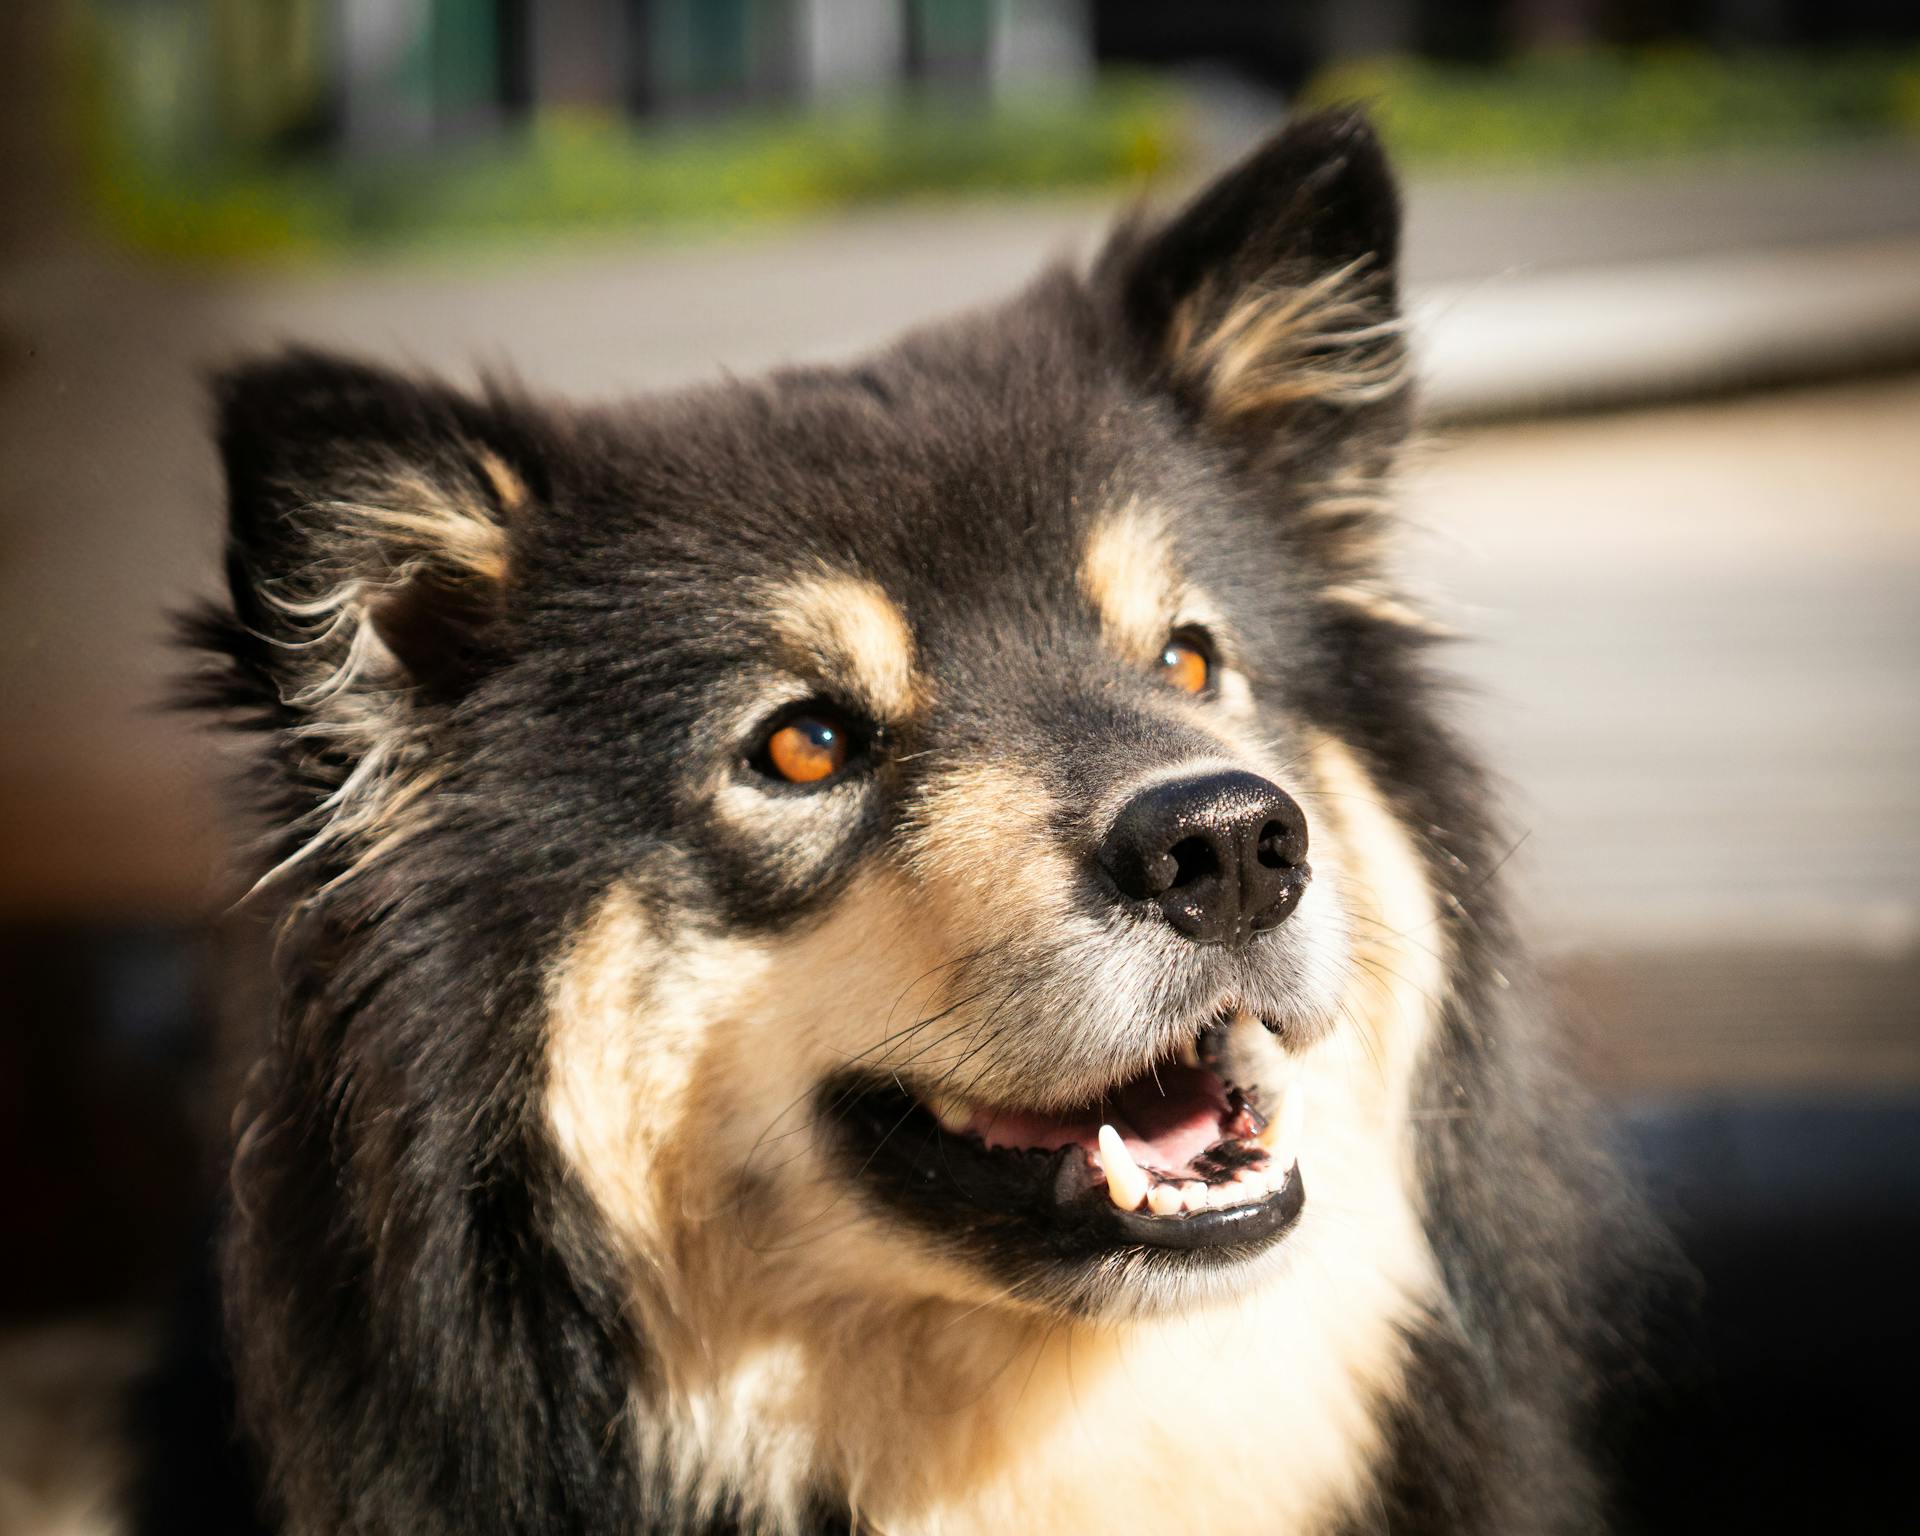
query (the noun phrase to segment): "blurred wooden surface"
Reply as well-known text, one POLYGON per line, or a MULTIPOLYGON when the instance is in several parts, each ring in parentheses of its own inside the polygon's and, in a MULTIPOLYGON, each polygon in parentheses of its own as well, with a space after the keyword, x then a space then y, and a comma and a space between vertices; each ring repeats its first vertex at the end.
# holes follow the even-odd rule
POLYGON ((1503 797, 1515 835, 1527 835, 1511 863, 1546 940, 1558 948, 1760 945, 1898 953, 1920 939, 1920 402, 1920 381, 1909 379, 1699 406, 1475 432, 1437 445, 1408 485, 1409 565, 1416 581, 1438 590, 1437 610, 1474 638, 1451 658, 1470 686, 1461 706, 1508 790, 1503 797))
POLYGON ((1880 956, 1833 948, 1765 949, 1722 947, 1560 957, 1550 966, 1582 1077, 1607 1099, 1705 1095, 1808 1096, 1894 1093, 1920 1084, 1920 949, 1880 956))

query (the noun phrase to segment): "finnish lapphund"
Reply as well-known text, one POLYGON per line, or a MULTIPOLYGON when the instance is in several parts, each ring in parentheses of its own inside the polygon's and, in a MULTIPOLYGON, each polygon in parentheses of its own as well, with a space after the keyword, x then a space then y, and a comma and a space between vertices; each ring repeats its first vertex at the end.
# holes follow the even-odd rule
POLYGON ((227 597, 193 619, 207 698, 256 731, 280 919, 275 1016, 238 1121, 220 1278, 241 1423, 272 1526, 296 1536, 508 1532, 1255 1533, 1575 1531, 1605 1523, 1605 1479, 1588 1424, 1636 1217, 1567 1088, 1503 910, 1488 781, 1445 723, 1434 630, 1395 585, 1393 480, 1411 414, 1394 180, 1365 122, 1343 113, 1298 120, 1168 219, 1127 218, 1087 265, 1054 269, 1004 304, 913 332, 877 355, 614 405, 564 409, 500 384, 476 394, 305 351, 229 371, 216 390, 230 517, 227 597))

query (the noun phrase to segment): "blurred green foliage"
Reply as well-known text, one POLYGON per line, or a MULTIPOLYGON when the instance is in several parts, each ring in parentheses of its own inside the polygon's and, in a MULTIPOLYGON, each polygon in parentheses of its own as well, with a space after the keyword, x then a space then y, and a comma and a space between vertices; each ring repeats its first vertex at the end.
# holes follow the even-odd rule
MULTIPOLYGON (((1184 163, 1191 140, 1181 94, 1144 76, 1106 77, 1089 89, 999 100, 958 91, 651 124, 562 108, 497 132, 374 158, 321 150, 275 155, 212 150, 215 134, 167 143, 151 124, 194 120, 173 109, 180 83, 152 62, 184 53, 186 44, 155 32, 133 48, 80 47, 74 55, 78 125, 94 201, 112 230, 141 248, 176 258, 221 261, 321 257, 362 249, 436 248, 645 229, 704 228, 886 200, 951 193, 1040 191, 1141 180, 1184 163)), ((1920 136, 1920 53, 1729 54, 1674 48, 1640 52, 1552 51, 1478 67, 1399 57, 1346 61, 1320 72, 1301 95, 1301 106, 1365 102, 1397 157, 1415 170, 1514 170, 1920 136)))
POLYGON ((1745 149, 1772 149, 1879 137, 1920 136, 1920 53, 1726 54, 1677 48, 1630 53, 1595 51, 1549 52, 1488 66, 1459 66, 1401 57, 1348 61, 1322 71, 1302 94, 1305 105, 1362 102, 1370 107, 1388 145, 1405 164, 1422 168, 1516 169, 1745 149))
POLYGON ((147 155, 116 123, 109 100, 97 99, 85 134, 94 200, 113 230, 143 249, 176 258, 211 261, 314 257, 367 248, 387 249, 715 225, 782 217, 888 199, 971 192, 1023 192, 1110 183, 1153 176, 1185 158, 1187 136, 1179 97, 1150 81, 1105 79, 1082 93, 988 100, 957 95, 834 106, 812 114, 746 114, 681 124, 641 125, 602 115, 557 110, 485 138, 376 161, 334 155, 275 160, 147 155))

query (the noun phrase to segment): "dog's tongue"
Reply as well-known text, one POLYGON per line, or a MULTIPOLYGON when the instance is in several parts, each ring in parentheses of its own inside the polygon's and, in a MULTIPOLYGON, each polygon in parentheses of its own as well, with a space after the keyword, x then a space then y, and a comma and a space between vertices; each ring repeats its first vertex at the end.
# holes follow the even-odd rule
POLYGON ((1167 1174, 1183 1174, 1194 1159, 1220 1139, 1223 1118, 1230 1111, 1225 1086, 1217 1075, 1203 1068, 1166 1064, 1121 1086, 1098 1105, 1075 1114, 1053 1115, 1001 1109, 978 1131, 988 1147, 1051 1151, 1077 1144, 1096 1156, 1100 1124, 1112 1124, 1139 1165, 1167 1174))

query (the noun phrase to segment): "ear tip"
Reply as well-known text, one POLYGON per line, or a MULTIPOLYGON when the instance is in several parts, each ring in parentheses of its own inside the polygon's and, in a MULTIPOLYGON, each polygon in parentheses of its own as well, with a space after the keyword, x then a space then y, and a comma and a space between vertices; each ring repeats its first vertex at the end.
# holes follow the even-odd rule
POLYGON ((1296 169, 1297 184, 1324 208, 1324 236, 1335 246, 1370 255, 1388 269, 1397 262, 1401 220, 1401 196, 1397 174, 1364 106, 1347 104, 1318 111, 1292 121, 1273 141, 1296 169))
POLYGON ((399 458, 462 435, 470 408, 453 391, 433 381, 411 378, 387 367, 320 350, 289 347, 236 361, 213 371, 209 380, 215 442, 226 474, 236 524, 243 515, 242 504, 260 494, 272 495, 290 483, 325 480, 349 460, 388 453, 399 458))
POLYGON ((373 365, 317 349, 291 346, 271 352, 250 356, 214 367, 208 377, 209 394, 222 439, 249 432, 279 432, 293 423, 338 411, 341 406, 402 384, 397 375, 373 365))
POLYGON ((1281 136, 1301 142, 1319 142, 1331 150, 1370 152, 1384 156, 1369 110, 1360 102, 1344 102, 1314 109, 1293 117, 1281 131, 1281 136))
POLYGON ((1397 196, 1397 182, 1386 150, 1366 109, 1358 104, 1347 104, 1319 110, 1293 119, 1270 140, 1272 148, 1293 166, 1307 168, 1308 176, 1359 185, 1397 196))
POLYGON ((322 350, 292 346, 234 360, 210 370, 207 381, 217 450, 226 483, 229 545, 272 567, 285 559, 283 543, 298 536, 288 523, 288 507, 307 487, 328 484, 346 466, 367 462, 372 455, 432 436, 431 405, 419 386, 392 370, 322 350))

